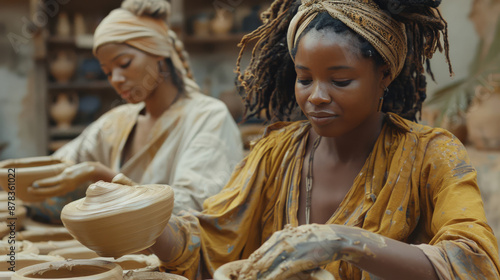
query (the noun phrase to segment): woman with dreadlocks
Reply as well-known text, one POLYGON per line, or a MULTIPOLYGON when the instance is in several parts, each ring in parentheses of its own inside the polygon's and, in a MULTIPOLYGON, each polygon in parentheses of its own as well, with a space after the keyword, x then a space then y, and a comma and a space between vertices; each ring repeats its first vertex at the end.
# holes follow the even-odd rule
POLYGON ((287 279, 298 272, 323 267, 339 279, 498 279, 500 267, 496 240, 486 221, 474 170, 461 143, 449 132, 413 123, 425 97, 424 65, 437 49, 442 49, 440 37, 444 35, 444 48, 447 53, 446 24, 437 9, 439 2, 430 0, 390 2, 379 0, 304 0, 300 2, 289 0, 276 0, 264 16, 265 24, 242 40, 243 49, 254 39, 258 39, 249 68, 238 77, 248 106, 248 115, 266 113, 269 119, 288 119, 298 105, 308 121, 279 122, 269 126, 246 159, 237 167, 230 181, 221 193, 204 201, 204 212, 172 216, 166 229, 152 248, 162 261, 165 270, 183 274, 193 279, 199 264, 211 274, 221 265, 236 260, 249 259, 237 279, 287 279))

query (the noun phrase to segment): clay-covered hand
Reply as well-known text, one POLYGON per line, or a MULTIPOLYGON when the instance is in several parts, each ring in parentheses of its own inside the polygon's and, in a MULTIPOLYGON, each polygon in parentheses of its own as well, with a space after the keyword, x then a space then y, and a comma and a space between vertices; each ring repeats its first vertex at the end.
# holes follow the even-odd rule
POLYGON ((380 236, 357 228, 338 225, 323 225, 313 224, 300 226, 295 228, 287 225, 284 230, 275 233, 257 250, 250 256, 249 261, 241 270, 238 279, 287 279, 301 272, 315 269, 334 261, 340 260, 353 261, 370 253, 366 246, 385 246, 384 239, 380 236))
POLYGON ((43 196, 47 197, 64 195, 65 194, 76 189, 81 184, 85 182, 94 182, 100 180, 110 181, 117 174, 109 168, 98 162, 84 162, 66 168, 63 172, 56 176, 39 180, 34 182, 32 187, 28 187, 28 191, 38 196, 43 196))

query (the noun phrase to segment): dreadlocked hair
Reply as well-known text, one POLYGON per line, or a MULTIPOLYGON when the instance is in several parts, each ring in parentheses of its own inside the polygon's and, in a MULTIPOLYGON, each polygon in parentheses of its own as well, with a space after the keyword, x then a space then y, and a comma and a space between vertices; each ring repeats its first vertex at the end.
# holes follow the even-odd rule
MULTIPOLYGON (((236 70, 237 76, 236 85, 246 104, 245 119, 260 115, 264 112, 268 121, 289 120, 297 105, 294 93, 294 85, 296 78, 294 64, 287 47, 287 32, 290 22, 300 6, 301 2, 296 0, 276 0, 266 12, 262 14, 264 24, 253 32, 245 36, 240 43, 241 48, 236 70), (247 46, 257 39, 249 65, 242 74, 240 67, 242 56, 247 46)), ((395 19, 405 24, 408 44, 408 50, 406 60, 401 72, 388 87, 389 91, 384 96, 383 112, 392 112, 412 121, 417 121, 417 114, 421 112, 422 104, 426 97, 426 70, 434 80, 429 61, 436 50, 445 51, 450 73, 453 73, 449 59, 449 46, 447 32, 447 24, 440 12, 435 8, 440 5, 440 0, 372 0, 395 19), (441 44, 441 36, 443 36, 444 45, 441 44)), ((363 56, 373 58, 377 67, 385 63, 380 55, 372 45, 341 22, 332 18, 328 16, 317 16, 300 36, 306 35, 307 31, 313 28, 320 29, 332 26, 336 33, 351 32, 360 40, 360 51, 363 56)))

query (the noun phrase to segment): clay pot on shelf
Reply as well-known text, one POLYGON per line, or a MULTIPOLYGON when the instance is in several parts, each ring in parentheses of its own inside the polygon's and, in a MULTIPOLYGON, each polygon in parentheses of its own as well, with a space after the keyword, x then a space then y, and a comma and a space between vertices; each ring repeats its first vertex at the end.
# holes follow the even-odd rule
POLYGON ((70 261, 64 261, 47 263, 35 265, 16 271, 11 279, 16 280, 39 279, 54 279, 91 280, 121 280, 123 273, 122 268, 113 263, 99 260, 72 260, 70 261))
POLYGON ((57 129, 68 129, 71 127, 71 123, 76 115, 78 110, 78 95, 74 92, 69 92, 67 93, 61 93, 57 94, 53 101, 50 105, 50 115, 57 124, 57 129))
MULTIPOLYGON (((239 273, 242 268, 247 262, 249 260, 237 260, 239 261, 234 261, 221 266, 214 273, 214 280, 227 280, 238 279, 239 273)), ((325 270, 320 269, 309 273, 301 273, 294 275, 293 279, 314 280, 335 280, 332 274, 325 270)))
POLYGON ((76 60, 76 53, 71 50, 60 50, 49 57, 49 68, 50 74, 54 77, 57 82, 61 83, 65 83, 69 82, 75 73, 77 61, 76 60))
POLYGON ((212 33, 216 35, 223 35, 228 34, 231 30, 233 26, 233 15, 230 11, 222 9, 221 10, 217 10, 217 11, 214 17, 210 22, 210 25, 212 33))
POLYGON ((82 14, 80 13, 76 13, 74 16, 73 23, 74 21, 74 35, 77 36, 87 35, 87 30, 85 20, 82 14))
POLYGON ((123 279, 126 280, 153 280, 151 279, 158 280, 187 280, 187 278, 178 275, 161 272, 143 272, 129 271, 123 275, 123 279))
POLYGON ((60 12, 58 16, 56 28, 56 35, 64 37, 68 37, 71 36, 71 26, 68 14, 65 12, 60 12))
POLYGON ((61 215, 62 222, 72 235, 83 244, 103 257, 118 257, 140 251, 153 245, 158 237, 163 231, 169 219, 173 209, 173 192, 170 186, 162 185, 128 186, 100 181, 89 186, 86 193, 86 197, 68 204, 63 209, 61 215))
POLYGON ((210 34, 210 17, 205 13, 201 13, 193 18, 192 23, 193 33, 195 36, 202 37, 208 37, 210 34))
POLYGON ((467 113, 466 121, 468 132, 468 139, 471 145, 478 149, 485 150, 500 150, 500 128, 498 124, 500 121, 500 82, 495 82, 490 79, 490 87, 488 88, 480 86, 476 89, 476 95, 467 113))
POLYGON ((7 192, 12 191, 12 183, 13 169, 15 169, 15 183, 16 199, 20 199, 26 202, 39 202, 45 200, 47 197, 31 194, 28 190, 36 180, 55 176, 61 173, 64 169, 70 165, 52 157, 48 156, 44 157, 26 158, 19 160, 7 160, 0 162, 0 186, 7 192), (9 179, 11 183, 9 184, 9 179))

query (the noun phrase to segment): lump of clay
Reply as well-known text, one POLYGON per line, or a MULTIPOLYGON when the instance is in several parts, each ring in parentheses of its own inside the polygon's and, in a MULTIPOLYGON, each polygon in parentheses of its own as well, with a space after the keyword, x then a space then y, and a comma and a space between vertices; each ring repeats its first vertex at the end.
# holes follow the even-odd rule
POLYGON ((174 195, 170 186, 160 185, 128 186, 100 181, 88 187, 86 197, 68 204, 62 209, 61 220, 65 226, 73 236, 83 244, 94 251, 99 255, 105 257, 118 257, 140 251, 152 246, 167 224, 173 209, 174 195))

